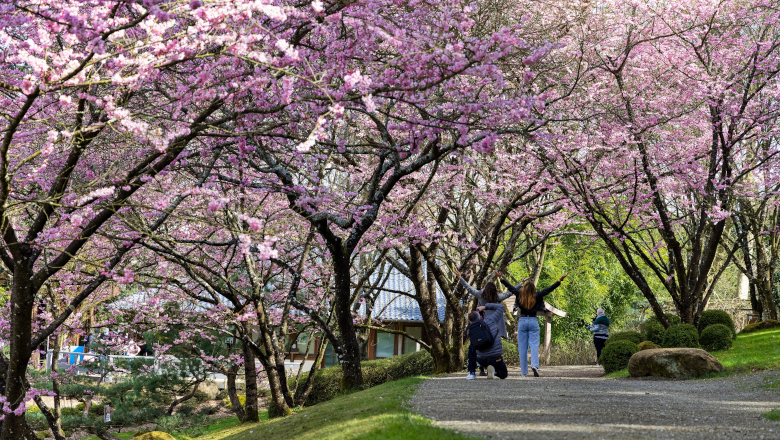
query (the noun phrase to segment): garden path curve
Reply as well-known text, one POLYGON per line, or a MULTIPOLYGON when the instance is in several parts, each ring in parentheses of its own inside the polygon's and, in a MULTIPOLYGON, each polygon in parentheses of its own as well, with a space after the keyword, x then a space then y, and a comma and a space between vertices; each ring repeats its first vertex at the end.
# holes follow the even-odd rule
POLYGON ((593 366, 542 367, 542 378, 520 377, 519 369, 510 369, 510 376, 505 380, 479 378, 465 381, 465 373, 431 378, 422 383, 408 405, 410 409, 435 421, 436 425, 470 435, 498 439, 697 439, 708 440, 741 438, 750 439, 780 439, 780 423, 764 419, 759 415, 780 406, 780 391, 764 387, 767 378, 780 376, 779 372, 767 372, 749 375, 705 380, 614 379, 604 378, 602 368, 593 366))

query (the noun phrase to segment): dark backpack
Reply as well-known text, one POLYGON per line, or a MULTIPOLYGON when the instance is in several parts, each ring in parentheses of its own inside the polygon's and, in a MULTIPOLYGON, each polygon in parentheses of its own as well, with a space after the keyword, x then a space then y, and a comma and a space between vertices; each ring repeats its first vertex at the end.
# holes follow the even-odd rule
POLYGON ((482 320, 477 320, 469 324, 468 330, 468 334, 471 345, 477 350, 483 350, 489 348, 493 345, 494 338, 488 325, 482 320))

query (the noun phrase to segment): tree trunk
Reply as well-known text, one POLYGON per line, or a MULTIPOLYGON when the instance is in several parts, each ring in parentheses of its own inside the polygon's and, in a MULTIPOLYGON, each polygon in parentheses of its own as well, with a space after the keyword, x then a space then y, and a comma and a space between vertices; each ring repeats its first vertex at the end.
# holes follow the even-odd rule
POLYGON ((421 254, 414 244, 409 249, 409 268, 413 284, 415 288, 417 299, 425 330, 429 340, 430 353, 434 361, 435 370, 436 374, 451 372, 450 364, 449 351, 443 339, 441 327, 438 316, 438 309, 436 300, 435 281, 432 270, 427 271, 427 275, 423 270, 421 254))
POLYGON ((243 407, 240 402, 237 391, 236 386, 236 379, 237 375, 238 367, 232 367, 230 371, 228 371, 227 376, 227 390, 229 399, 231 403, 231 406, 238 419, 242 421, 246 419, 246 414, 243 407))
POLYGON ((330 246, 332 253, 335 286, 334 299, 334 310, 340 334, 340 338, 343 354, 339 360, 342 367, 342 373, 341 390, 344 391, 359 388, 363 385, 363 380, 361 368, 360 351, 350 306, 351 292, 351 276, 349 256, 341 249, 333 253, 335 246, 330 246))
POLYGON ((242 345, 244 360, 244 364, 246 388, 245 414, 241 420, 245 422, 260 422, 259 417, 257 375, 255 357, 253 352, 243 340, 242 345))
MULTIPOLYGON (((49 428, 64 436, 64 432, 61 425, 61 402, 59 382, 56 378, 52 378, 52 383, 54 395, 53 397, 54 403, 53 413, 54 423, 55 424, 49 428)), ((57 361, 59 357, 64 337, 63 333, 57 333, 54 344, 52 351, 52 363, 51 370, 55 377, 58 372, 58 365, 57 361)))
MULTIPOLYGON (((32 315, 34 300, 34 294, 31 281, 32 275, 25 260, 14 266, 13 285, 10 300, 10 352, 5 380, 6 384, 6 391, 5 395, 10 405, 10 409, 14 410, 23 405, 26 392, 24 384, 27 368, 31 353, 30 346, 32 338, 32 315)), ((26 424, 23 414, 17 416, 12 412, 5 415, 0 439, 4 440, 19 439, 24 437, 26 424)))

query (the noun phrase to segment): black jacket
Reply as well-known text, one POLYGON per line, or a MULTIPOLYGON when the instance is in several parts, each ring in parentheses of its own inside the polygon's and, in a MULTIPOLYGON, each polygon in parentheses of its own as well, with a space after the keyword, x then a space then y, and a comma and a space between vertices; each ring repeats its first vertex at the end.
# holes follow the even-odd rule
POLYGON ((536 295, 536 301, 534 305, 531 309, 526 309, 521 306, 518 299, 520 290, 519 291, 520 286, 513 286, 505 280, 502 279, 501 282, 506 288, 516 296, 515 303, 515 308, 519 308, 521 315, 529 315, 536 316, 537 312, 544 309, 544 302, 543 297, 547 295, 560 286, 560 281, 556 281, 553 285, 541 290, 537 290, 536 295))

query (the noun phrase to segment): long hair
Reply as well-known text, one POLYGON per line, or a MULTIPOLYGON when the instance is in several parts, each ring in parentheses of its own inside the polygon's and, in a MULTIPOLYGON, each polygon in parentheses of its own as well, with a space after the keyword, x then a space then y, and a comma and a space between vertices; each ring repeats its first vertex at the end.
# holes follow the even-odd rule
POLYGON ((483 297, 487 303, 498 303, 499 301, 497 292, 497 288, 493 282, 488 282, 484 287, 482 294, 482 298, 483 297))
POLYGON ((520 291, 517 297, 517 299, 522 308, 527 309, 532 309, 536 304, 536 288, 533 282, 529 281, 521 287, 520 291))

